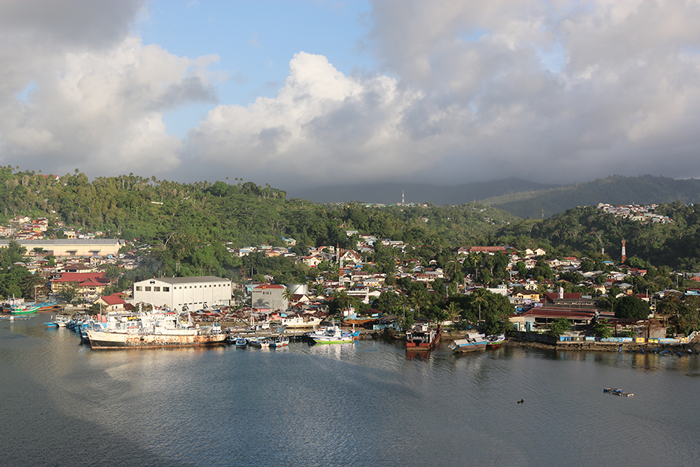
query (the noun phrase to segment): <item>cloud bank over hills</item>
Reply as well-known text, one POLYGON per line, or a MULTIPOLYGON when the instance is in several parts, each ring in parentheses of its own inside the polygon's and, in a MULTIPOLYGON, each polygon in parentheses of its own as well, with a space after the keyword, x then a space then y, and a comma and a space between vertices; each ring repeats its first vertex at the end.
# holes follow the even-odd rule
POLYGON ((376 66, 340 73, 330 58, 311 50, 299 50, 290 60, 287 78, 274 95, 241 106, 220 101, 217 86, 234 76, 214 69, 220 58, 218 53, 185 58, 169 52, 166 44, 144 44, 138 26, 154 13, 145 1, 65 2, 12 0, 0 3, 0 163, 56 173, 72 172, 76 167, 92 176, 131 172, 184 181, 242 178, 283 188, 383 182, 415 182, 453 184, 515 177, 543 183, 566 183, 590 180, 612 174, 633 175, 646 173, 676 177, 699 176, 696 161, 700 121, 700 2, 614 1, 372 1, 358 24, 357 45, 372 51, 376 66), (163 114, 193 103, 211 104, 208 114, 182 139, 168 132, 163 114))

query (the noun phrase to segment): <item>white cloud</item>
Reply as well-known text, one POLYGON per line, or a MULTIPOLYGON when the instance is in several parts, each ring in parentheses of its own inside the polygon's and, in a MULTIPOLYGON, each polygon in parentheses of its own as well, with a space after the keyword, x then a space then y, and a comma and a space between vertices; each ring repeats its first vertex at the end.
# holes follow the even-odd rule
POLYGON ((80 10, 81 2, 68 2, 68 13, 50 9, 58 18, 55 23, 16 0, 0 6, 0 162, 31 164, 47 173, 46 164, 70 170, 77 166, 98 174, 135 171, 188 180, 239 177, 281 186, 399 180, 453 183, 515 176, 541 181, 579 181, 614 174, 650 173, 671 176, 696 176, 694 159, 700 136, 695 129, 700 125, 700 5, 696 2, 644 0, 629 1, 519 0, 468 1, 374 0, 368 17, 371 27, 364 41, 373 49, 380 69, 342 74, 322 55, 300 52, 291 59, 288 77, 272 98, 259 98, 249 106, 221 105, 213 108, 183 143, 166 132, 161 113, 192 101, 214 101, 216 77, 208 71, 216 56, 190 58, 174 56, 157 45, 144 46, 132 30, 135 17, 143 11, 141 2, 108 2, 108 7, 80 10), (71 18, 69 13, 93 20, 89 27, 71 18))
MULTIPOLYGON (((375 171, 381 179, 390 170, 405 175, 415 169, 400 166, 405 159, 401 145, 410 142, 401 140, 400 120, 407 106, 407 93, 399 91, 395 80, 381 76, 361 80, 357 78, 345 76, 334 68, 325 57, 301 52, 296 55, 290 63, 290 75, 275 98, 259 98, 248 107, 222 105, 210 111, 206 119, 189 134, 189 151, 200 156, 198 167, 217 166, 235 176, 244 174, 265 180, 281 181, 291 176, 300 177, 306 182, 317 183, 325 179, 344 179, 350 181, 355 177, 366 178, 375 171)), ((420 163, 426 165, 430 162, 425 160, 420 163)))
POLYGON ((274 99, 259 99, 249 107, 219 106, 190 134, 189 154, 200 154, 203 168, 213 163, 236 175, 283 184, 349 183, 384 179, 406 179, 448 183, 513 176, 546 181, 578 181, 616 173, 684 175, 693 154, 683 149, 700 142, 692 127, 700 124, 696 110, 699 94, 697 56, 683 51, 697 46, 700 38, 700 13, 697 6, 643 1, 621 5, 617 2, 429 2, 417 1, 374 1, 374 26, 369 36, 388 75, 364 77, 343 76, 323 57, 300 53, 291 61, 289 78, 274 99), (556 49, 559 62, 555 68, 542 51, 556 49), (479 32, 477 39, 463 41, 479 32), (672 162, 662 154, 673 154, 672 162))
POLYGON ((139 38, 128 32, 128 27, 139 7, 138 2, 105 2, 104 8, 86 8, 95 12, 69 7, 85 5, 85 2, 66 2, 67 8, 93 24, 82 31, 68 30, 77 26, 74 19, 67 20, 68 15, 58 15, 55 22, 44 20, 47 13, 40 9, 31 22, 31 12, 18 3, 10 2, 0 7, 0 17, 15 16, 18 22, 13 33, 0 35, 0 130, 0 162, 60 173, 78 167, 90 174, 113 174, 132 171, 163 173, 178 166, 181 140, 168 135, 162 120, 162 112, 192 101, 216 101, 216 95, 206 68, 218 57, 208 56, 192 59, 173 55, 156 45, 144 46, 139 38), (99 40, 95 23, 105 22, 105 30, 99 40), (19 95, 31 82, 35 85, 24 99, 19 95), (107 19, 105 13, 115 14, 107 19))

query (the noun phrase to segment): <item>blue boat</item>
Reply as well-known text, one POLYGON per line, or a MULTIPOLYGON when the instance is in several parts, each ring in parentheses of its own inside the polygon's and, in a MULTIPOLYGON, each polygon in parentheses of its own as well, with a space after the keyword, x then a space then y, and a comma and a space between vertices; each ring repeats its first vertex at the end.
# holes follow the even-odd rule
POLYGON ((472 332, 468 332, 463 339, 458 339, 454 341, 449 345, 449 349, 454 353, 461 353, 482 350, 486 349, 487 344, 487 340, 483 333, 472 332))

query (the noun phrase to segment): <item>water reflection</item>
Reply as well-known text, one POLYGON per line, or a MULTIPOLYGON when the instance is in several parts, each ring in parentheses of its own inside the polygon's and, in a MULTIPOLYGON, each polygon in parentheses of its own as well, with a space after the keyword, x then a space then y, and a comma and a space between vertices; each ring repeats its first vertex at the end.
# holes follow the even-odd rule
POLYGON ((555 351, 509 347, 454 356, 444 345, 425 355, 409 355, 402 343, 371 341, 321 346, 293 343, 286 349, 240 351, 233 346, 207 349, 132 350, 96 352, 78 344, 77 335, 65 330, 48 331, 30 321, 22 325, 0 324, 0 387, 5 401, 22 399, 22 404, 3 404, 0 416, 4 446, 3 461, 21 465, 72 465, 91 462, 70 453, 98 455, 93 463, 113 465, 209 465, 217 463, 243 465, 489 465, 599 465, 602 458, 611 463, 650 465, 671 463, 692 465, 700 453, 700 442, 695 435, 696 415, 700 409, 695 376, 700 376, 699 356, 666 356, 652 354, 555 351), (636 395, 632 399, 604 396, 602 387, 620 387, 636 395), (40 443, 37 436, 52 438, 40 443))

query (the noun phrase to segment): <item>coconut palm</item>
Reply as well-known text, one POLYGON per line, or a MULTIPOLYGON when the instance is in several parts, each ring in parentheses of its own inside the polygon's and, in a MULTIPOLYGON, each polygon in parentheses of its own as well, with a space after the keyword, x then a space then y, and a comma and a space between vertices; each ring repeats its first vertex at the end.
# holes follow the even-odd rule
POLYGON ((419 316, 421 315, 421 307, 425 307, 429 302, 430 297, 427 291, 424 287, 420 287, 415 290, 410 298, 410 302, 416 311, 416 315, 419 316))
POLYGON ((445 308, 444 312, 445 311, 447 315, 449 320, 454 324, 456 317, 460 315, 461 311, 462 311, 456 302, 452 302, 445 308))
POLYGON ((294 295, 290 288, 286 287, 282 294, 283 299, 287 300, 288 306, 290 305, 293 299, 293 295, 294 295))

